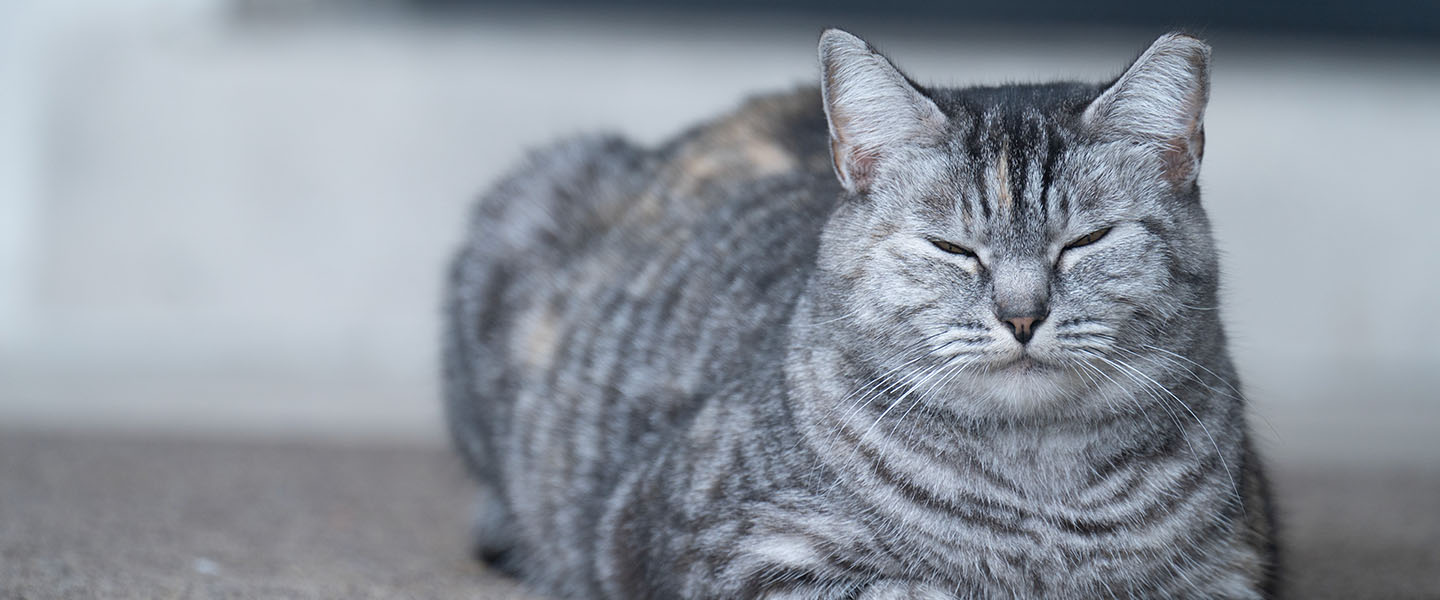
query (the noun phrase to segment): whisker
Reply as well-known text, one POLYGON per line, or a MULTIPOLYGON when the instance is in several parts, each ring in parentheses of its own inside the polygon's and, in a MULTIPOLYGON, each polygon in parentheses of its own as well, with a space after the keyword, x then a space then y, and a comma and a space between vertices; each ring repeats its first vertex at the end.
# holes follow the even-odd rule
POLYGON ((1234 386, 1229 383, 1226 379, 1221 377, 1213 371, 1201 364, 1189 358, 1184 356, 1159 347, 1147 344, 1141 344, 1144 348, 1162 353, 1183 361, 1201 369, 1225 385, 1234 393, 1236 398, 1243 398, 1243 394, 1234 386))
POLYGON ((809 323, 809 326, 814 327, 818 327, 830 324, 847 319, 857 317, 859 316, 859 309, 857 308, 844 314, 819 322, 809 323))
POLYGON ((932 376, 943 369, 951 363, 943 362, 936 365, 931 366, 924 370, 925 375, 910 386, 908 390, 899 397, 889 403, 885 410, 881 413, 866 431, 860 437, 861 440, 869 436, 874 429, 892 409, 915 392, 919 385, 923 385, 932 376))
POLYGON ((1175 394, 1139 369, 1127 364, 1123 360, 1116 358, 1117 362, 1148 380, 1160 390, 1166 393, 1191 415, 1200 426, 1212 445, 1220 462, 1226 473, 1237 501, 1242 499, 1236 482, 1226 460, 1215 439, 1205 424, 1189 406, 1175 394))
MULTIPOLYGON (((1160 347, 1142 343, 1141 346, 1147 349, 1159 352, 1186 362, 1208 373, 1232 392, 1228 394, 1203 381, 1200 377, 1187 367, 1173 360, 1167 360, 1168 363, 1184 370, 1195 381, 1213 392, 1232 397, 1249 405, 1249 401, 1245 394, 1227 379, 1219 375, 1204 365, 1189 358, 1160 347)), ((1268 417, 1260 413, 1252 411, 1248 413, 1261 419, 1273 435, 1278 439, 1282 439, 1278 431, 1268 417)), ((1163 359, 1167 357, 1144 355, 1126 350, 1131 354, 1138 357, 1144 357, 1156 359, 1163 359)))
MULTIPOLYGON (((876 377, 866 384, 852 391, 844 398, 835 404, 836 408, 859 395, 868 394, 875 386, 882 385, 886 378, 903 369, 911 364, 928 356, 931 352, 921 352, 916 356, 876 377)), ((923 348, 930 342, 944 335, 949 332, 941 332, 921 339, 903 348, 895 354, 892 360, 901 358, 912 351, 923 348)))
MULTIPOLYGON (((1169 414, 1177 429, 1189 448, 1192 454, 1198 457, 1200 454, 1187 435, 1177 413, 1159 396, 1142 381, 1121 369, 1113 361, 1100 354, 1086 351, 1086 354, 1105 362, 1119 373, 1127 377, 1169 414)), ((1097 369, 1097 373, 1109 380, 1118 388, 1124 389, 1124 387, 1108 375, 1097 369)), ((1136 404, 1143 414, 1144 407, 1137 399, 1136 404)))
POLYGON ((924 392, 916 395, 914 399, 904 413, 896 420, 896 424, 891 429, 889 435, 893 435, 896 430, 904 420, 923 399, 926 396, 932 391, 947 384, 964 371, 966 367, 975 363, 977 359, 972 359, 967 361, 953 361, 954 368, 950 369, 949 373, 941 376, 936 382, 931 384, 924 392))

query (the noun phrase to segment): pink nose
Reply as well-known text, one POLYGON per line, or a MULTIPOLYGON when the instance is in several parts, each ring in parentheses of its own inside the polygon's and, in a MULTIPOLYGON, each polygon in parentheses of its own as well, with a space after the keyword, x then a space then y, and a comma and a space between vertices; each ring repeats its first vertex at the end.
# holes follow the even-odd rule
POLYGON ((1013 333, 1017 340, 1023 344, 1028 342, 1033 336, 1033 328, 1037 326, 1044 319, 1033 317, 1016 317, 1014 318, 1005 319, 1005 323, 1011 328, 1013 333))

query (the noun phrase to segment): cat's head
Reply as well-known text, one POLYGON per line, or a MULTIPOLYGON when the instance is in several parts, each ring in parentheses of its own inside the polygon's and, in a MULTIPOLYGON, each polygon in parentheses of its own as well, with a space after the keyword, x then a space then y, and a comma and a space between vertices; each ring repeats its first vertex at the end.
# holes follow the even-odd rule
POLYGON ((927 89, 910 80, 860 38, 832 28, 821 38, 822 87, 835 172, 847 194, 823 234, 815 292, 843 343, 868 345, 877 369, 890 369, 925 402, 967 402, 972 409, 1033 414, 1059 406, 1110 403, 1103 390, 1146 388, 1168 353, 1184 354, 1213 314, 1217 262, 1196 182, 1203 146, 1202 118, 1208 95, 1209 46, 1194 38, 1176 34, 1162 36, 1113 83, 1024 85, 961 89, 927 89))

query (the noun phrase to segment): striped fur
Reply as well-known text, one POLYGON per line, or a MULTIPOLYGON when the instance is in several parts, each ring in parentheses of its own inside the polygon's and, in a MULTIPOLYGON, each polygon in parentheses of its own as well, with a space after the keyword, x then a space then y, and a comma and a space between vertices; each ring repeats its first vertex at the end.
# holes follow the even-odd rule
POLYGON ((483 556, 549 595, 572 598, 1257 598, 1274 596, 1276 562, 1268 497, 1217 310, 1217 262, 1196 182, 1209 49, 1191 37, 1166 36, 1109 86, 1072 83, 959 89, 922 89, 855 37, 831 29, 822 39, 823 89, 762 97, 653 151, 607 137, 572 140, 539 152, 482 198, 451 274, 445 359, 449 419, 456 442, 483 487, 476 539, 483 556), (996 303, 1014 293, 1042 299, 1049 313, 1024 346, 996 318, 996 303), (974 257, 939 251, 932 241, 942 239, 974 250, 974 257), (1098 242, 1066 250, 1069 241, 1109 226, 1098 242))

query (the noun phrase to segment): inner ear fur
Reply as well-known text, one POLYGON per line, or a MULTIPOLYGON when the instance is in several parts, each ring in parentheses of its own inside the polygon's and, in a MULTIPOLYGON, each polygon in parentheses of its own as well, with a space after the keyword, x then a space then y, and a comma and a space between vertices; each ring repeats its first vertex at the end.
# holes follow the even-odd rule
POLYGON ((1210 47, 1199 39, 1181 33, 1171 33, 1160 37, 1112 84, 1085 109, 1082 119, 1090 129, 1104 140, 1128 139, 1154 148, 1164 161, 1167 179, 1178 185, 1192 184, 1195 180, 1203 154, 1204 139, 1203 118, 1209 95, 1210 47))

